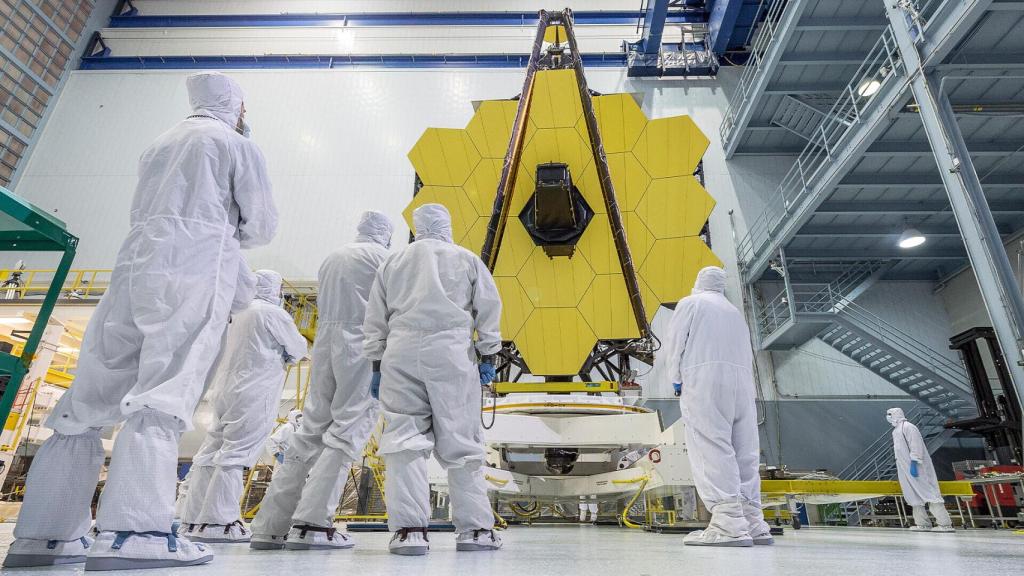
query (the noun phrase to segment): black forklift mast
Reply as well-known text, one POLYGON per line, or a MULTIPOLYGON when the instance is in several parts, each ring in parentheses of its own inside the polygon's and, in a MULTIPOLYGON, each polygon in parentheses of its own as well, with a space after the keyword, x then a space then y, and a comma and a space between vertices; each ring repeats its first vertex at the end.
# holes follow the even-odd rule
POLYGON ((996 462, 1005 465, 1024 465, 1024 457, 1022 453, 1021 406, 1013 385, 994 331, 991 327, 975 327, 950 338, 951 348, 959 351, 971 382, 978 409, 978 417, 946 423, 945 428, 969 431, 985 438, 987 450, 996 462), (993 379, 982 353, 982 344, 986 347, 1001 390, 997 394, 993 387, 993 379))

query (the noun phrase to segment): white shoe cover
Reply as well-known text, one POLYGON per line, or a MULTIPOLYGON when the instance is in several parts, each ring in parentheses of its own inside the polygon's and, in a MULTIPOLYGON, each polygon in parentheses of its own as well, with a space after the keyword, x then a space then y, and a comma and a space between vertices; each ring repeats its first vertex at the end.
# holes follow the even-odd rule
POLYGON ((195 542, 212 543, 245 543, 250 542, 251 534, 249 530, 245 528, 241 521, 239 520, 227 525, 209 524, 191 525, 186 537, 195 542))
POLYGON ((429 550, 429 541, 426 528, 405 528, 395 532, 389 544, 389 552, 393 554, 409 556, 425 555, 429 550))
POLYGON ((283 546, 289 550, 322 550, 349 549, 355 546, 355 540, 347 533, 333 528, 327 528, 305 525, 292 527, 283 546))
POLYGON ((753 541, 754 545, 774 545, 774 539, 769 528, 769 531, 761 533, 756 535, 752 534, 751 537, 753 541))
POLYGON ((737 547, 749 547, 754 545, 754 541, 749 535, 745 535, 736 537, 729 536, 716 529, 710 528, 692 532, 684 538, 684 545, 693 546, 737 547))
POLYGON ((503 544, 502 540, 498 534, 493 530, 485 529, 479 529, 462 533, 457 536, 456 543, 456 551, 477 551, 496 550, 501 548, 503 544))
POLYGON ((213 559, 214 555, 212 550, 202 543, 194 543, 183 537, 178 537, 165 533, 133 533, 104 531, 98 535, 87 556, 85 571, 160 568, 188 566, 207 563, 213 559))
POLYGON ((15 539, 9 548, 3 563, 3 568, 46 566, 85 563, 88 549, 92 546, 93 540, 87 536, 72 541, 40 540, 21 538, 15 539))
POLYGON ((937 533, 950 533, 955 532, 954 528, 951 526, 935 526, 929 531, 937 533))
POLYGON ((930 526, 921 526, 915 525, 910 527, 910 530, 916 532, 928 532, 932 531, 932 527, 930 526))
POLYGON ((250 549, 255 550, 279 550, 284 549, 287 536, 279 536, 264 534, 252 534, 250 541, 250 549))

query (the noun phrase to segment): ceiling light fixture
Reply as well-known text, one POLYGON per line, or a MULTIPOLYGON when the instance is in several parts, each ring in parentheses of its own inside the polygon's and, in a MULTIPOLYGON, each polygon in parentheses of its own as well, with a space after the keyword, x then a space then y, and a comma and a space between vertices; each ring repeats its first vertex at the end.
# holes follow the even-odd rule
POLYGON ((857 88, 857 94, 862 97, 868 97, 872 96, 878 92, 881 86, 881 82, 874 78, 870 78, 863 81, 857 88))
POLYGON ((926 237, 918 230, 916 228, 908 227, 901 234, 898 242, 898 246, 903 249, 913 248, 921 245, 926 242, 926 237))

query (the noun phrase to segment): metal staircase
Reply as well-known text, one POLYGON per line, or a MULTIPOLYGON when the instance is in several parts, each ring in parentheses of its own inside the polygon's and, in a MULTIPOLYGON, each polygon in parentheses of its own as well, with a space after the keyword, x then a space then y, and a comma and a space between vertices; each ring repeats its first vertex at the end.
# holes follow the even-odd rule
POLYGON ((787 289, 780 292, 767 302, 757 306, 756 316, 758 342, 762 350, 788 350, 800 345, 814 337, 824 328, 834 323, 834 316, 878 281, 891 268, 892 263, 887 261, 870 260, 851 263, 842 274, 830 283, 787 284, 787 289))
POLYGON ((820 131, 828 112, 836 100, 835 96, 828 94, 807 94, 797 96, 787 95, 783 98, 770 123, 783 128, 807 141, 811 141, 821 135, 820 131))
MULTIPOLYGON (((853 301, 881 278, 892 265, 883 261, 855 262, 833 281, 826 284, 790 284, 787 270, 782 270, 786 288, 763 305, 755 306, 756 331, 761 349, 776 350, 791 348, 816 337, 917 400, 919 404, 909 411, 906 417, 920 429, 930 453, 942 446, 954 433, 943 426, 947 420, 971 417, 976 409, 968 377, 962 365, 948 356, 923 344, 853 301)), ((890 431, 886 431, 837 475, 841 478, 853 480, 896 478, 896 466, 890 431)), ((857 525, 869 504, 852 503, 843 507, 850 525, 857 525)))
POLYGON ((946 417, 964 417, 973 410, 974 402, 966 372, 960 364, 920 343, 856 304, 848 302, 842 311, 835 315, 835 323, 817 336, 832 347, 918 400, 929 408, 946 417))
MULTIPOLYGON (((850 480, 893 480, 898 476, 891 431, 887 430, 859 456, 838 474, 840 478, 850 480)), ((908 420, 919 428, 925 441, 928 452, 931 453, 940 448, 956 431, 943 428, 947 417, 923 405, 918 405, 906 414, 908 420)), ((862 517, 872 509, 871 501, 857 501, 844 504, 843 509, 849 526, 860 526, 862 517)))

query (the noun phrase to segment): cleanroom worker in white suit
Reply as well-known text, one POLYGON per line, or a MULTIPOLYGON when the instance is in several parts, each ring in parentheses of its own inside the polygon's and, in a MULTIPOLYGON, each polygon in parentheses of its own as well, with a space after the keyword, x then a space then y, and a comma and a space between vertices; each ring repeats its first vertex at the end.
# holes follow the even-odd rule
POLYGON ((385 490, 389 527, 395 533, 388 550, 401 555, 423 555, 429 550, 427 534, 430 512, 427 460, 432 450, 440 464, 447 469, 457 550, 493 550, 501 547, 501 539, 493 530, 494 520, 482 468, 486 456, 480 418, 481 385, 489 384, 495 376, 494 356, 501 348, 500 328, 501 300, 490 272, 478 255, 452 243, 451 217, 444 205, 426 204, 413 211, 415 241, 391 257, 380 267, 368 301, 364 327, 366 356, 376 364, 372 385, 379 392, 385 425, 379 451, 386 463, 385 490))
POLYGON ((205 440, 195 454, 190 472, 189 490, 182 513, 182 522, 191 540, 212 543, 248 542, 250 537, 241 520, 239 504, 244 487, 243 468, 253 466, 258 459, 277 418, 286 375, 285 367, 307 357, 308 348, 293 319, 282 307, 282 276, 273 270, 258 270, 257 274, 256 297, 246 309, 232 316, 225 345, 210 392, 214 415, 205 440))
POLYGON ((892 408, 886 411, 886 419, 893 427, 892 435, 897 468, 898 479, 905 499, 912 507, 915 525, 910 529, 916 531, 953 532, 952 521, 945 507, 932 461, 922 435, 917 427, 907 420, 902 409, 892 408), (929 509, 936 521, 934 528, 928 516, 929 509))
POLYGON ((725 298, 726 272, 718 267, 707 267, 699 271, 692 293, 679 302, 669 323, 666 349, 673 386, 679 389, 682 419, 686 427, 687 445, 697 492, 712 514, 708 528, 688 534, 683 544, 707 546, 747 546, 773 543, 769 527, 764 520, 760 501, 759 446, 753 373, 753 357, 749 332, 742 313, 725 298))
POLYGON ((329 255, 320 268, 317 330, 312 353, 310 390, 303 409, 302 426, 292 436, 282 464, 276 467, 270 486, 251 525, 253 549, 327 550, 352 548, 355 543, 351 535, 334 529, 334 517, 351 465, 360 459, 378 418, 377 400, 371 397, 369 386, 371 371, 370 361, 363 357, 363 320, 367 300, 377 269, 387 256, 393 230, 391 221, 381 212, 367 211, 361 216, 355 240, 329 255))
POLYGON ((301 410, 292 409, 286 417, 286 421, 279 426, 270 436, 267 443, 267 451, 270 457, 279 464, 284 463, 284 454, 290 445, 291 439, 294 433, 300 429, 302 417, 301 410))
POLYGON ((193 413, 219 351, 240 276, 240 249, 268 244, 276 232, 277 216, 264 159, 258 147, 245 136, 243 93, 234 80, 216 72, 192 73, 186 81, 192 111, 182 122, 159 137, 142 155, 130 215, 130 231, 119 252, 109 287, 88 323, 74 383, 57 404, 45 424, 55 431, 36 454, 26 484, 26 494, 5 566, 86 562, 86 569, 153 568, 205 563, 214 556, 208 547, 171 534, 174 511, 178 440, 191 424, 193 413), (91 526, 90 506, 104 459, 99 429, 121 423, 96 521, 99 534, 94 543, 87 537, 91 526))

